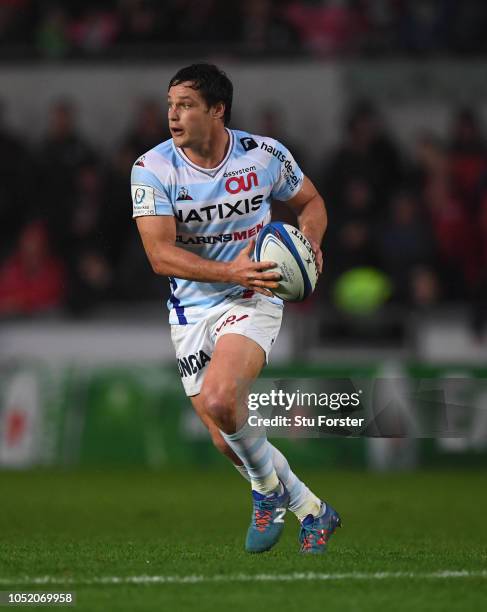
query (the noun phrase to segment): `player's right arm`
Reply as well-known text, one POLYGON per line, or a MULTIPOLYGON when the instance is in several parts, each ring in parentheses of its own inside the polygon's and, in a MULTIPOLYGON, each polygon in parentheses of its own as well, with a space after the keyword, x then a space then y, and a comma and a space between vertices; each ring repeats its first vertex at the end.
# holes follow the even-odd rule
POLYGON ((159 216, 142 216, 136 218, 137 226, 149 261, 155 273, 164 276, 172 276, 177 278, 201 282, 221 282, 240 285, 244 287, 266 295, 272 296, 269 290, 278 287, 279 273, 269 271, 277 265, 273 262, 253 262, 250 257, 254 246, 254 241, 249 242, 232 262, 222 262, 206 259, 185 250, 175 245, 176 233, 176 224, 174 216, 168 215, 159 216))

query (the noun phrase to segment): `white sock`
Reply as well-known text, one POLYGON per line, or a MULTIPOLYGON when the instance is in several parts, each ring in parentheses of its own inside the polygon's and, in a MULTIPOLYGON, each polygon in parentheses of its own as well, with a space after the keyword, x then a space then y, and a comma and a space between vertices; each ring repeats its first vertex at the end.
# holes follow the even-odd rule
MULTIPOLYGON (((320 513, 322 502, 292 471, 287 460, 283 454, 266 439, 267 444, 271 449, 273 464, 278 478, 286 488, 290 495, 290 503, 289 508, 297 517, 301 522, 309 513, 317 517, 320 513)), ((253 489, 254 484, 245 466, 234 465, 245 480, 252 482, 253 489)))
POLYGON ((239 465, 233 464, 235 468, 241 475, 241 476, 249 482, 251 482, 251 480, 246 469, 244 465, 239 465))
POLYGON ((221 431, 222 436, 230 447, 240 459, 245 467, 248 475, 250 478, 253 490, 265 495, 270 495, 279 488, 279 480, 273 465, 272 451, 265 436, 261 436, 257 437, 259 432, 254 432, 247 426, 245 426, 233 434, 227 434, 221 431))
POLYGON ((291 469, 287 460, 281 452, 269 442, 267 442, 272 450, 272 455, 274 467, 279 478, 290 494, 290 501, 289 508, 297 517, 300 522, 309 514, 316 516, 320 515, 321 501, 294 473, 291 469))
POLYGON ((301 523, 309 514, 315 517, 321 516, 326 510, 326 504, 314 496, 312 498, 310 497, 305 503, 293 512, 301 523))
POLYGON ((274 469, 271 474, 265 478, 255 479, 251 479, 251 484, 252 490, 256 491, 262 494, 267 496, 277 492, 280 494, 284 491, 276 473, 274 469))
MULTIPOLYGON (((259 490, 254 487, 259 486, 261 484, 254 481, 253 482, 249 475, 244 465, 239 465, 233 464, 235 468, 241 475, 244 479, 251 483, 254 490, 259 490)), ((279 480, 278 479, 279 489, 279 493, 283 492, 283 487, 279 480)), ((274 490, 277 490, 277 486, 276 489, 274 490)))

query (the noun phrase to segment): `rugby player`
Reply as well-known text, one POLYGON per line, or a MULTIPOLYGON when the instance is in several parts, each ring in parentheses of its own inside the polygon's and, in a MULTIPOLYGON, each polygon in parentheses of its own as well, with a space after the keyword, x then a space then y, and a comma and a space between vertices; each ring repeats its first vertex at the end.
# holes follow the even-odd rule
POLYGON ((319 553, 325 550, 329 538, 340 524, 340 517, 334 509, 315 495, 292 471, 283 454, 268 441, 264 432, 249 434, 249 426, 237 420, 239 391, 238 381, 254 381, 267 361, 281 324, 283 303, 270 292, 278 286, 279 275, 273 262, 253 262, 254 238, 271 217, 271 200, 285 202, 296 212, 300 229, 312 244, 320 273, 322 266, 321 243, 327 224, 324 202, 309 179, 305 177, 288 150, 276 140, 228 128, 232 107, 233 85, 225 74, 212 64, 194 64, 179 71, 170 81, 168 91, 168 120, 172 138, 154 147, 135 162, 132 173, 133 215, 154 273, 169 277, 171 293, 168 303, 172 339, 184 388, 195 410, 208 429, 216 447, 231 460, 239 472, 251 483, 253 510, 245 545, 248 552, 264 552, 276 543, 283 529, 285 512, 289 507, 301 523, 299 538, 303 553, 319 553))

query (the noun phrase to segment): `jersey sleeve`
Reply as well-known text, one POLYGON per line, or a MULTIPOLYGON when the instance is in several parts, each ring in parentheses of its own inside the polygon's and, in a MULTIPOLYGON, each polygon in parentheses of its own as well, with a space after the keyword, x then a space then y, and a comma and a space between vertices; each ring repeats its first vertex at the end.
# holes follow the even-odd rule
POLYGON ((169 215, 174 215, 172 204, 169 198, 167 189, 152 171, 138 165, 134 165, 132 169, 131 178, 131 191, 133 207, 133 218, 142 216, 169 215))
POLYGON ((286 201, 290 199, 300 191, 303 182, 304 176, 302 171, 287 148, 278 141, 274 141, 271 146, 273 150, 271 153, 273 157, 269 169, 271 173, 273 184, 271 198, 282 201, 286 201))

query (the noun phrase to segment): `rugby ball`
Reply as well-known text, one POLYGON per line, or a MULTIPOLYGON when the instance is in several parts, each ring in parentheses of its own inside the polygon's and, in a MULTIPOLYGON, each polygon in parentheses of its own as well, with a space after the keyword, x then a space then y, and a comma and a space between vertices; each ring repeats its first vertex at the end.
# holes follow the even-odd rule
POLYGON ((280 222, 273 222, 266 225, 259 233, 255 246, 254 261, 273 261, 278 265, 274 270, 281 274, 281 280, 277 289, 272 290, 273 294, 286 301, 295 302, 303 301, 314 291, 318 277, 318 273, 315 256, 310 243, 298 229, 288 224, 280 222))

